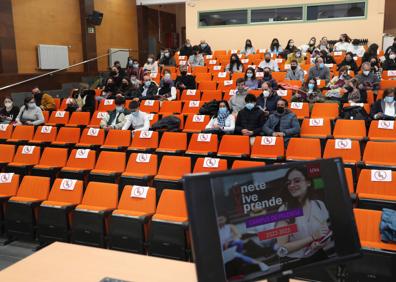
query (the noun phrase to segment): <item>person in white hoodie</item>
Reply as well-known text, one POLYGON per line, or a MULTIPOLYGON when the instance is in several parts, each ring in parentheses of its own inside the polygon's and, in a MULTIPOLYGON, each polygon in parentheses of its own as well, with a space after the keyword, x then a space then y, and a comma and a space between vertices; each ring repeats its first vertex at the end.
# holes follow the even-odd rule
POLYGON ((232 115, 230 107, 227 102, 228 101, 223 100, 219 102, 219 108, 217 114, 211 118, 211 119, 205 128, 205 132, 216 132, 229 133, 233 133, 235 128, 235 119, 234 115, 232 115))
POLYGON ((133 134, 137 131, 148 131, 150 127, 150 123, 148 114, 139 110, 139 102, 135 101, 133 101, 129 104, 129 108, 131 112, 130 114, 126 116, 126 121, 123 127, 122 126, 122 130, 127 130, 131 128, 133 134))

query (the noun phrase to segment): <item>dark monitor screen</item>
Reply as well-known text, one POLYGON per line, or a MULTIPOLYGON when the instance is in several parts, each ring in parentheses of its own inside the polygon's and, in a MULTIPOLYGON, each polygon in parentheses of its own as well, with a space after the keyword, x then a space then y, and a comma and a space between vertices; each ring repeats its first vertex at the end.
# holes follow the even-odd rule
POLYGON ((307 267, 349 259, 360 255, 360 246, 348 191, 342 162, 338 159, 330 159, 309 162, 253 168, 207 174, 189 175, 185 177, 185 187, 192 234, 194 255, 199 281, 252 281, 272 276, 282 276, 307 267))

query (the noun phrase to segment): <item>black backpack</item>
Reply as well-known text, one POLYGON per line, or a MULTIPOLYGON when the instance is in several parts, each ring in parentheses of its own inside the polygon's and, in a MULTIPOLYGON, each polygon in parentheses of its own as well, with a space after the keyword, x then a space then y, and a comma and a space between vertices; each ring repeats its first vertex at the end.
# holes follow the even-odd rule
POLYGON ((359 106, 349 106, 351 107, 346 107, 342 109, 340 116, 341 119, 348 119, 363 120, 367 121, 369 120, 369 116, 365 110, 365 109, 359 106))
POLYGON ((199 114, 202 115, 208 115, 213 116, 217 113, 219 106, 219 105, 218 101, 214 100, 207 102, 203 104, 199 111, 199 114))
POLYGON ((164 117, 152 125, 152 130, 169 131, 174 132, 179 131, 179 126, 180 128, 181 121, 178 117, 174 116, 168 116, 164 117))

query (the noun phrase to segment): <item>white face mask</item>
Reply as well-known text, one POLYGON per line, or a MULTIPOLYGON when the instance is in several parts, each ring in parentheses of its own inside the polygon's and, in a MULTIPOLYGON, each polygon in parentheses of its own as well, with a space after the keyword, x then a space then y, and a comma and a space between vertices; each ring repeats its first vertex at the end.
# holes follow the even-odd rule
POLYGON ((366 76, 368 76, 370 72, 371 71, 363 71, 363 74, 366 76))
POLYGON ((270 93, 268 90, 263 90, 263 95, 265 98, 269 97, 270 93))
POLYGON ((396 54, 393 54, 388 57, 393 60, 396 58, 396 54))
POLYGON ((13 107, 13 103, 11 102, 5 102, 4 105, 6 109, 11 109, 13 107))
POLYGON ((152 58, 148 58, 147 60, 149 64, 150 62, 150 65, 153 61, 153 59, 152 58))
POLYGON ((29 109, 34 109, 36 106, 37 105, 33 102, 29 102, 27 105, 29 109))

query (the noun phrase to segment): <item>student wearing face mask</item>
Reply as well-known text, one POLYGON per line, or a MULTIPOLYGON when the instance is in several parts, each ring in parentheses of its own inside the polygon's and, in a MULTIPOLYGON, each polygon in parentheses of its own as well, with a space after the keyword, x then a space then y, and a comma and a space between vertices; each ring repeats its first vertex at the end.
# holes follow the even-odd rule
POLYGON ((106 81, 100 96, 96 96, 95 99, 98 101, 100 101, 104 99, 114 99, 115 95, 117 91, 117 88, 114 82, 113 78, 109 77, 106 81))
POLYGON ((318 46, 316 47, 320 50, 326 50, 327 52, 331 52, 332 50, 332 48, 331 48, 329 43, 328 42, 327 37, 322 37, 318 46))
POLYGON ((379 83, 380 81, 375 73, 371 71, 371 64, 368 62, 366 62, 362 64, 362 73, 358 74, 356 77, 358 84, 358 88, 361 90, 377 90, 379 87, 379 83))
POLYGON ((150 100, 151 99, 155 99, 158 91, 158 85, 153 81, 151 79, 149 75, 145 75, 143 79, 143 83, 142 84, 139 88, 137 92, 137 94, 138 96, 131 98, 138 98, 141 100, 146 100, 146 99, 150 100))
POLYGON ((42 111, 40 107, 36 105, 35 98, 33 97, 26 97, 24 101, 24 105, 20 108, 18 115, 15 120, 17 125, 40 125, 45 123, 44 117, 42 111))
POLYGON ((342 69, 341 68, 346 66, 348 69, 352 71, 356 74, 358 73, 358 69, 359 69, 354 59, 354 54, 351 52, 347 52, 343 61, 339 64, 338 65, 338 70, 342 69))
POLYGON ((251 54, 255 54, 256 53, 255 48, 254 48, 250 39, 248 39, 245 41, 245 45, 244 47, 240 52, 241 54, 245 54, 247 56, 251 54))
POLYGON ((247 136, 251 136, 251 137, 259 135, 261 133, 263 124, 264 124, 265 118, 263 111, 256 105, 257 98, 252 94, 248 94, 245 98, 245 107, 239 111, 236 121, 235 128, 235 134, 247 136))
POLYGON ((233 133, 235 128, 235 118, 233 114, 232 116, 231 110, 227 102, 228 101, 223 100, 219 102, 219 108, 217 114, 213 116, 205 128, 205 132, 212 133, 233 133))
POLYGON ((313 52, 316 48, 316 39, 315 37, 311 37, 308 43, 306 44, 301 45, 299 49, 301 49, 303 53, 304 53, 308 52, 312 54, 313 52))
POLYGON ((278 39, 276 38, 274 38, 271 43, 270 48, 269 50, 268 50, 271 55, 275 54, 277 56, 283 53, 283 51, 282 47, 281 47, 278 39))
POLYGON ((204 59, 203 55, 199 53, 199 48, 198 46, 194 46, 193 49, 193 54, 189 57, 188 62, 189 65, 193 67, 196 66, 204 66, 204 59))
POLYGON ((239 58, 237 54, 232 54, 230 58, 230 61, 228 65, 227 63, 226 70, 226 71, 231 73, 231 74, 235 72, 243 72, 243 65, 239 58))
POLYGON ((283 57, 286 58, 291 54, 296 52, 298 49, 295 45, 293 39, 289 39, 289 42, 288 40, 287 45, 283 52, 283 57))
POLYGON ((330 71, 328 67, 324 64, 323 58, 319 57, 315 59, 315 66, 311 67, 309 70, 309 76, 308 74, 309 79, 324 80, 325 80, 326 84, 330 81, 330 71))
POLYGON ((188 66, 186 65, 182 65, 179 67, 180 73, 180 75, 176 77, 175 84, 176 88, 179 89, 180 93, 184 92, 183 91, 183 90, 192 89, 196 89, 196 84, 195 77, 192 75, 188 74, 188 66))
POLYGON ((173 81, 171 78, 171 74, 168 70, 164 70, 164 75, 160 82, 160 84, 156 98, 160 100, 167 100, 171 101, 172 100, 176 100, 176 95, 177 91, 173 81))
POLYGON ((81 90, 77 89, 72 89, 70 94, 69 97, 66 102, 67 108, 66 106, 66 111, 73 112, 77 112, 81 111, 82 105, 82 100, 79 94, 81 90))
POLYGON ((146 62, 143 67, 143 69, 145 73, 147 72, 154 73, 158 73, 158 64, 153 54, 149 54, 146 62))
POLYGON ((372 58, 373 58, 377 59, 378 53, 378 48, 379 48, 378 44, 374 43, 369 46, 367 51, 364 54, 362 58, 362 62, 370 62, 372 58))
POLYGON ((330 54, 326 51, 325 50, 321 50, 320 53, 320 57, 322 57, 325 64, 336 64, 336 62, 332 55, 330 54))
POLYGON ((186 41, 184 45, 180 48, 179 53, 180 56, 189 56, 193 54, 193 48, 189 39, 186 39, 186 41))
POLYGON ((53 97, 46 93, 42 93, 40 89, 37 87, 35 87, 32 91, 33 96, 35 100, 37 106, 38 106, 44 111, 49 111, 56 110, 56 105, 53 97))
POLYGON ((141 81, 143 80, 144 70, 140 65, 138 60, 134 59, 132 65, 132 66, 127 69, 127 73, 128 77, 134 77, 141 81))
POLYGON ((120 72, 118 68, 114 66, 111 69, 109 77, 107 79, 111 78, 114 84, 115 89, 118 89, 121 85, 123 76, 120 75, 120 72))
POLYGON ((382 72, 383 70, 380 62, 377 58, 373 57, 370 59, 371 71, 372 73, 376 74, 376 75, 380 81, 382 78, 382 72))
POLYGON ((229 104, 232 110, 233 114, 235 114, 236 115, 239 111, 245 107, 245 98, 247 95, 247 89, 245 85, 245 82, 243 78, 238 78, 236 82, 237 90, 234 96, 230 97, 229 104))
POLYGON ((344 92, 344 94, 341 99, 341 104, 345 103, 356 104, 360 104, 359 106, 363 107, 363 103, 367 103, 367 94, 366 90, 362 89, 358 89, 358 82, 354 77, 353 79, 346 81, 344 87, 343 86, 344 92))
POLYGON ((279 68, 277 63, 276 60, 272 60, 271 58, 271 54, 270 52, 266 52, 264 58, 264 60, 260 62, 260 63, 258 67, 262 70, 266 67, 270 68, 272 71, 279 72, 279 68))
POLYGON ((300 80, 302 83, 304 80, 304 72, 300 67, 297 61, 296 60, 292 60, 290 64, 290 68, 287 72, 285 80, 300 80))
POLYGON ((210 46, 209 46, 205 40, 201 40, 199 46, 199 53, 205 56, 206 55, 212 55, 212 51, 210 46))
POLYGON ((351 44, 349 50, 348 48, 347 52, 351 52, 354 55, 358 57, 363 57, 363 56, 365 52, 365 48, 358 43, 360 43, 358 39, 354 39, 351 44))
POLYGON ((3 103, 4 107, 0 110, 0 123, 3 124, 8 124, 13 123, 18 115, 19 111, 19 109, 18 107, 14 105, 13 99, 11 97, 7 96, 6 98, 5 96, 3 103))
POLYGON ((392 50, 395 54, 396 52, 396 37, 394 37, 394 39, 393 44, 388 47, 385 52, 385 55, 389 55, 392 50))
POLYGON ((292 64, 290 63, 294 60, 297 61, 298 64, 305 64, 305 59, 303 55, 302 54, 301 50, 297 49, 295 52, 291 53, 287 56, 287 59, 286 64, 292 64))
POLYGON ((123 130, 127 130, 131 129, 133 134, 134 133, 138 131, 148 131, 150 127, 150 122, 148 114, 139 110, 139 102, 135 101, 133 101, 129 104, 130 114, 126 117, 126 121, 122 128, 123 130))
POLYGON ((330 82, 329 83, 327 87, 331 89, 326 93, 326 98, 330 100, 338 100, 342 97, 344 92, 344 88, 343 88, 347 81, 348 81, 352 78, 348 75, 348 66, 343 65, 339 70, 339 75, 334 76, 330 82))
POLYGON ((123 78, 122 81, 121 87, 119 88, 119 92, 121 92, 124 96, 128 96, 129 92, 130 92, 131 86, 129 80, 127 78, 123 78))
POLYGON ((287 144, 290 138, 294 136, 298 136, 300 133, 300 125, 296 116, 292 111, 288 109, 288 102, 284 99, 280 99, 277 103, 276 111, 272 112, 262 128, 263 131, 266 136, 283 137, 286 144, 287 144))
POLYGON ((396 70, 396 51, 393 51, 391 50, 388 55, 384 55, 386 56, 386 58, 382 65, 383 66, 383 70, 396 70))
POLYGON ((160 58, 159 65, 164 66, 176 66, 176 62, 170 49, 165 49, 164 51, 164 55, 161 59, 160 58))
POLYGON ((280 98, 275 91, 271 88, 269 83, 265 82, 263 82, 261 86, 262 91, 263 91, 258 98, 257 102, 257 106, 264 112, 265 116, 268 116, 270 112, 275 111, 277 102, 280 98))
POLYGON ((100 127, 106 130, 113 129, 122 129, 126 121, 126 117, 129 113, 129 112, 125 107, 125 98, 121 96, 120 96, 115 99, 115 103, 116 107, 113 111, 109 111, 102 119, 100 123, 100 127))
POLYGON ((265 67, 263 70, 264 76, 262 78, 262 82, 267 82, 273 90, 277 90, 278 89, 278 85, 276 80, 272 77, 272 73, 270 68, 269 67, 265 67))
POLYGON ((339 51, 345 52, 349 50, 350 50, 351 46, 350 41, 351 43, 351 38, 346 34, 341 34, 339 40, 334 46, 334 51, 339 51))
POLYGON ((383 99, 378 100, 372 105, 371 110, 371 116, 372 118, 377 120, 382 119, 395 119, 396 115, 395 91, 395 89, 393 88, 387 88, 389 89, 385 89, 383 95, 383 99))
POLYGON ((254 89, 252 90, 258 89, 260 85, 260 81, 256 78, 256 74, 254 68, 250 67, 246 69, 245 76, 245 86, 249 89, 254 89))
POLYGON ((292 97, 292 102, 307 102, 312 104, 318 102, 323 102, 324 98, 321 93, 320 89, 318 89, 316 79, 312 78, 312 79, 307 80, 303 85, 292 97))

